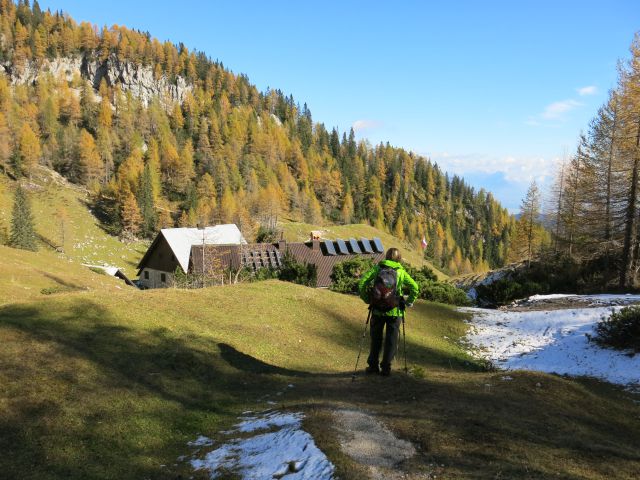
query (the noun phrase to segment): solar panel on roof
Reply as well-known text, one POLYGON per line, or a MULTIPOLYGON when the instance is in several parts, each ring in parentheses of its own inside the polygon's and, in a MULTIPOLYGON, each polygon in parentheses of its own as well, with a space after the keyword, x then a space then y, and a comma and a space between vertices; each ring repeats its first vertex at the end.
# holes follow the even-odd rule
POLYGON ((346 244, 343 239, 339 239, 337 240, 338 250, 340 254, 342 254, 346 255, 349 254, 349 251, 346 244))
POLYGON ((361 243, 365 252, 370 254, 374 253, 370 243, 368 239, 362 238, 361 241, 361 243))
POLYGON ((362 252, 358 244, 357 240, 352 238, 353 239, 349 239, 349 245, 353 253, 359 254, 362 253, 362 252))
POLYGON ((381 253, 385 252, 381 241, 379 238, 375 237, 374 239, 373 237, 373 244, 376 251, 376 252, 381 253))
POLYGON ((329 240, 326 240, 322 243, 324 243, 326 251, 328 255, 337 255, 337 253, 334 247, 333 242, 329 240))

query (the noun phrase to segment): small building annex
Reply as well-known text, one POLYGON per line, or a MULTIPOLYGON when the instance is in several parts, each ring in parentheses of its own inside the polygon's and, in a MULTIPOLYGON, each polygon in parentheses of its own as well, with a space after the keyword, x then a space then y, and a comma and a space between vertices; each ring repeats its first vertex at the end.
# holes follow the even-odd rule
POLYGON ((184 272, 188 272, 192 249, 194 245, 208 245, 228 246, 239 245, 247 243, 239 229, 235 224, 222 224, 202 229, 194 228, 174 228, 162 229, 156 237, 137 266, 140 286, 144 288, 165 288, 173 285, 173 275, 177 268, 181 267, 184 272))

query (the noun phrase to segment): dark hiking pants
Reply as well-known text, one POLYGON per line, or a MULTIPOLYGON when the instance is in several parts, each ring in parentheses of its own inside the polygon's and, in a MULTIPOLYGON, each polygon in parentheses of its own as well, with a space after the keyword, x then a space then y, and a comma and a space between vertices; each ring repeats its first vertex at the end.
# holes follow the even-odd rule
POLYGON ((382 361, 380 363, 380 367, 384 370, 389 370, 393 359, 397 351, 400 325, 402 321, 402 317, 383 316, 372 315, 370 331, 371 337, 371 343, 369 356, 367 361, 369 366, 373 368, 377 368, 381 349, 383 345, 383 330, 386 324, 386 334, 384 337, 384 345, 382 361))

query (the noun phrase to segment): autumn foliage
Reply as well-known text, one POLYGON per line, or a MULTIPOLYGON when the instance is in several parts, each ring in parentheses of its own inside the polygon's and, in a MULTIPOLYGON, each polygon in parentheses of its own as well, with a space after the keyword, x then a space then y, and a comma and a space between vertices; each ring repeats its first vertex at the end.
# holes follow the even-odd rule
POLYGON ((42 11, 38 4, 0 0, 0 60, 10 63, 14 78, 27 71, 39 71, 36 83, 11 83, 9 76, 0 75, 0 166, 27 176, 37 164, 52 167, 71 181, 88 187, 106 215, 109 228, 119 234, 152 236, 158 227, 233 222, 240 224, 250 238, 259 224, 270 225, 282 217, 314 224, 364 222, 394 233, 398 238, 418 247, 423 236, 428 243, 425 253, 437 266, 454 273, 499 266, 504 262, 513 226, 512 218, 489 193, 472 189, 456 176, 450 177, 427 159, 388 144, 371 145, 365 141, 356 142, 354 130, 342 133, 313 121, 310 109, 278 90, 257 91, 245 75, 235 74, 206 55, 121 26, 99 29, 85 22, 78 24, 65 13, 42 11), (187 85, 180 97, 166 93, 146 100, 122 88, 117 79, 103 79, 95 86, 78 71, 55 76, 44 71, 48 61, 79 58, 94 62, 125 62, 149 70, 156 81, 187 85), (3 150, 1 139, 7 139, 8 151, 3 150))

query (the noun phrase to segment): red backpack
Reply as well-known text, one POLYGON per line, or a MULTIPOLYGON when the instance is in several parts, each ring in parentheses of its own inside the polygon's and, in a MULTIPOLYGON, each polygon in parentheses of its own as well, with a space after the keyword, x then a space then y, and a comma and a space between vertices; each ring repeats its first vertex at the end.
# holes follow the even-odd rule
POLYGON ((397 270, 386 266, 382 266, 374 280, 370 293, 370 301, 369 303, 374 310, 385 312, 389 311, 399 306, 399 297, 397 294, 397 270))

